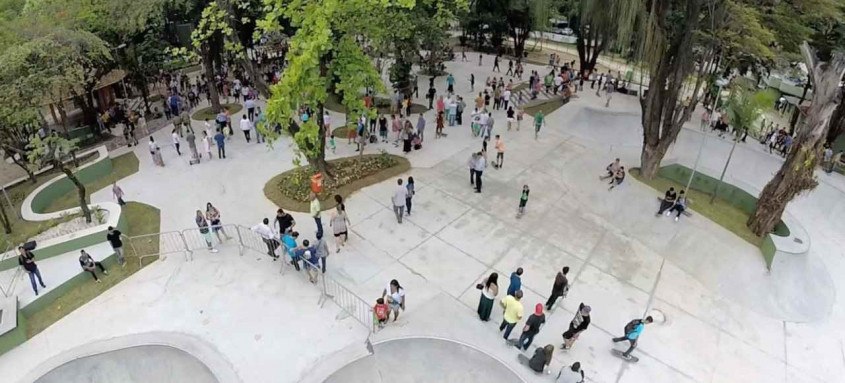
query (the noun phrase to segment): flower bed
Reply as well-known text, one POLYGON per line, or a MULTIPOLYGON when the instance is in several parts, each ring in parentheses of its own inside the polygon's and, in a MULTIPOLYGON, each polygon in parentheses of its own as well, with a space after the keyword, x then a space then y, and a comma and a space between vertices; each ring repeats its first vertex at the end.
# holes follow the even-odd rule
MULTIPOLYGON (((319 195, 324 210, 336 206, 333 196, 339 194, 345 197, 353 192, 362 188, 396 176, 410 169, 410 163, 403 157, 383 153, 337 159, 328 162, 333 178, 323 179, 323 190, 319 195)), ((277 205, 287 210, 309 212, 310 179, 312 175, 316 174, 316 170, 309 166, 303 166, 274 176, 265 186, 264 191, 266 196, 277 205)))

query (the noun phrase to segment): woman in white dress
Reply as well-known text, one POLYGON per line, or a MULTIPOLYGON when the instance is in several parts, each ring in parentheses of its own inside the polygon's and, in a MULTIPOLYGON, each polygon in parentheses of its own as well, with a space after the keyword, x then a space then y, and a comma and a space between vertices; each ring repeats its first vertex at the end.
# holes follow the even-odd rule
POLYGON ((212 139, 208 132, 208 130, 207 130, 203 132, 203 139, 202 139, 205 152, 208 156, 210 161, 211 158, 212 160, 212 154, 211 149, 212 143, 212 139))

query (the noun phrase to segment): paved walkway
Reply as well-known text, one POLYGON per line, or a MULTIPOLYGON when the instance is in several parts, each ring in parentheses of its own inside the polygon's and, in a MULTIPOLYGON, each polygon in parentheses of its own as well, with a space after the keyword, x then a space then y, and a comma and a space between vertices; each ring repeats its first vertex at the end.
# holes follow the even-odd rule
MULTIPOLYGON (((642 140, 636 98, 616 96, 610 109, 588 91, 549 117, 547 125, 536 142, 527 120, 521 131, 505 131, 504 111, 493 112, 497 122, 494 134, 502 134, 507 144, 504 168, 484 172, 484 193, 474 194, 467 181, 466 160, 482 143, 470 136, 468 126, 446 128, 447 138, 436 140, 430 135, 422 150, 409 154, 417 187, 413 215, 399 226, 392 216, 389 199, 396 181, 389 180, 354 193, 346 202, 352 223, 349 246, 329 257, 329 273, 365 299, 375 300, 390 279, 398 279, 407 291, 407 312, 374 337, 376 341, 412 336, 437 336, 464 342, 503 361, 526 381, 550 381, 550 377, 537 376, 516 361, 516 350, 505 345, 496 329, 501 310, 494 310, 490 323, 479 322, 475 313, 480 293, 473 287, 484 276, 498 271, 503 291, 510 271, 522 266, 526 311, 546 298, 556 271, 565 264, 571 267, 572 291, 559 307, 552 312, 534 344, 557 346, 580 301, 593 306, 592 325, 571 351, 555 351, 553 370, 580 360, 590 382, 823 382, 840 380, 845 373, 842 355, 845 346, 843 283, 830 277, 845 272, 844 236, 836 221, 845 211, 842 177, 820 175, 820 187, 794 201, 787 210, 804 223, 812 238, 812 252, 803 259, 777 259, 771 273, 767 272, 758 249, 698 215, 678 222, 654 217, 656 191, 629 178, 621 188, 610 192, 596 179, 606 164, 619 156, 627 166, 636 166, 642 140), (639 364, 628 364, 610 354, 612 336, 618 336, 627 321, 648 312, 662 319, 646 329, 638 350, 639 364), (519 220, 514 216, 522 184, 532 187, 527 213, 519 220)), ((1 358, 0 375, 21 379, 23 366, 35 366, 66 351, 93 341, 152 331, 184 331, 212 345, 236 372, 233 381, 318 382, 361 354, 361 330, 348 320, 336 321, 335 307, 316 311, 309 301, 314 291, 299 279, 277 276, 275 264, 223 252, 218 256, 200 256, 189 264, 176 257, 154 264, 1 358)), ((192 166, 165 146, 165 168, 154 168, 144 145, 136 151, 141 161, 139 172, 120 183, 129 198, 162 208, 162 231, 191 227, 193 212, 209 201, 221 208, 224 223, 255 224, 276 209, 261 193, 267 178, 292 167, 288 139, 269 149, 236 136, 226 149, 230 158, 192 166)), ((738 148, 726 178, 759 191, 781 164, 780 158, 760 152, 751 142, 738 148)), ((683 132, 666 159, 692 165, 702 135, 691 128, 683 132)), ((709 136, 700 168, 717 176, 730 144, 709 136)), ((457 80, 457 91, 471 101, 468 79, 471 70, 480 81, 492 73, 475 63, 448 63, 457 80)), ((313 220, 296 213, 297 228, 305 238, 313 238, 313 220)), ((337 157, 352 155, 354 147, 338 139, 337 157)), ((394 146, 381 144, 367 149, 399 153, 394 146)), ((105 190, 93 194, 94 202, 110 198, 105 190)), ((437 78, 437 90, 445 90, 445 79, 437 78)), ((425 114, 432 132, 433 114, 425 114)))

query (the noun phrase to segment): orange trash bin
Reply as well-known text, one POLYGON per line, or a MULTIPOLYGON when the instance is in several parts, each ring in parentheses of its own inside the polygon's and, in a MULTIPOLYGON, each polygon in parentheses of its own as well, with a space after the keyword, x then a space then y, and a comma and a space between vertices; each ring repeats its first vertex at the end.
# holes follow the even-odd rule
POLYGON ((322 175, 321 173, 317 173, 311 177, 310 187, 312 192, 319 194, 322 190, 322 175))

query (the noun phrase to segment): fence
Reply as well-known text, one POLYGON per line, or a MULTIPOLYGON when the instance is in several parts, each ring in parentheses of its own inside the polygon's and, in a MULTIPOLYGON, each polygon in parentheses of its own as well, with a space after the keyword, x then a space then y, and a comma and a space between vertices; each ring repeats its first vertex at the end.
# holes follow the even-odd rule
MULTIPOLYGON (((12 269, 0 271, 4 277, 8 274, 9 278, 8 283, 0 283, 0 293, 2 293, 4 297, 10 297, 13 293, 15 285, 20 278, 23 272, 22 267, 16 267, 12 269)), ((18 255, 17 251, 11 243, 7 242, 5 250, 0 258, 0 263, 10 258, 19 256, 18 255)))
MULTIPOLYGON (((260 235, 248 228, 240 225, 221 225, 219 231, 211 230, 207 233, 202 233, 196 228, 131 237, 128 239, 132 249, 140 259, 147 257, 184 252, 187 261, 193 260, 193 253, 202 250, 213 250, 218 246, 222 248, 230 246, 239 246, 239 255, 244 256, 246 248, 270 257, 269 250, 265 241, 260 235)), ((367 347, 371 350, 370 339, 376 328, 371 305, 337 281, 321 272, 319 265, 310 262, 306 259, 300 259, 301 263, 310 282, 320 289, 320 297, 318 302, 322 308, 327 300, 331 299, 345 312, 361 324, 368 330, 367 347)), ((284 274, 286 269, 295 268, 287 254, 282 247, 276 250, 280 253, 280 273, 284 274)))

